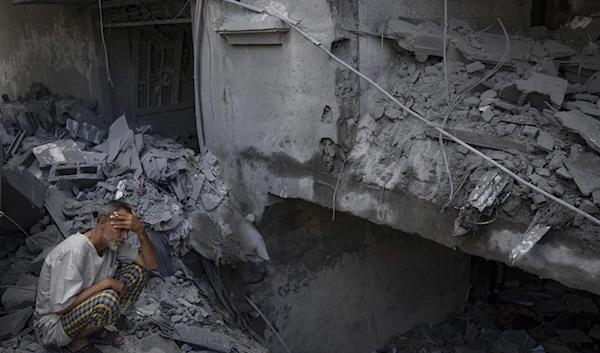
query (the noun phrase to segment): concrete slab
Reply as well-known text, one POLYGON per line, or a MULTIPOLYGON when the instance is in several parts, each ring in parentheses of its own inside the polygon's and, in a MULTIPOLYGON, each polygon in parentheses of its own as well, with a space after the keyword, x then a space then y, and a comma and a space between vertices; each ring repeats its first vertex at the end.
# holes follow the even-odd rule
POLYGON ((466 66, 467 73, 474 73, 482 70, 485 69, 485 65, 478 61, 477 61, 467 65, 466 66))
POLYGON ((176 334, 174 335, 174 339, 188 343, 219 352, 228 353, 232 351, 232 340, 230 337, 220 333, 210 331, 204 328, 182 325, 175 325, 176 334))
POLYGON ((33 307, 29 307, 17 311, 8 315, 0 317, 0 341, 14 337, 22 331, 34 311, 33 307))
POLYGON ((8 288, 1 297, 2 303, 6 310, 10 311, 18 309, 22 309, 34 306, 36 297, 36 286, 30 286, 26 289, 8 288))
POLYGON ((551 102, 556 105, 561 106, 568 87, 568 81, 561 78, 551 76, 538 73, 533 73, 527 80, 516 80, 516 88, 526 96, 525 101, 530 101, 533 106, 543 109, 547 107, 543 102, 543 99, 534 99, 536 96, 528 97, 532 94, 538 94, 544 97, 548 97, 551 102))
POLYGON ((40 164, 40 169, 54 164, 70 162, 70 163, 84 161, 85 159, 79 146, 72 140, 59 140, 33 148, 33 152, 40 164))
POLYGON ((141 343, 141 347, 143 351, 147 352, 154 348, 158 348, 166 353, 179 353, 179 351, 176 347, 173 341, 162 337, 156 334, 142 338, 141 343))
POLYGON ((549 152, 552 152, 554 147, 555 141, 554 139, 551 135, 544 131, 540 131, 536 143, 538 147, 549 152))
POLYGON ((548 53, 549 56, 553 58, 558 58, 567 57, 575 54, 575 50, 568 46, 560 43, 554 40, 548 40, 544 42, 544 48, 548 53))
POLYGON ((570 111, 562 111, 555 114, 555 118, 566 128, 570 131, 578 134, 585 139, 589 146, 598 152, 600 152, 600 121, 597 120, 577 110, 570 111))
POLYGON ((600 157, 593 153, 589 152, 579 156, 576 160, 570 159, 566 160, 565 164, 582 194, 586 197, 590 196, 595 190, 600 189, 600 178, 597 177, 600 175, 600 157))

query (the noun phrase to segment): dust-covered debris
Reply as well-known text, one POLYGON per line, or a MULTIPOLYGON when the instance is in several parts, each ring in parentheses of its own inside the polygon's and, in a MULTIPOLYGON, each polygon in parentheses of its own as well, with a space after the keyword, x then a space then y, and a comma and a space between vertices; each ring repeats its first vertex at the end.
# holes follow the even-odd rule
MULTIPOLYGON (((154 244, 159 262, 157 276, 150 279, 151 284, 136 305, 140 310, 123 311, 132 326, 118 327, 126 335, 126 346, 122 349, 128 353, 144 352, 139 341, 154 334, 169 335, 171 346, 186 351, 201 351, 214 348, 172 335, 175 323, 193 330, 201 330, 208 341, 218 338, 245 352, 261 352, 265 349, 252 337, 253 333, 234 311, 222 309, 227 298, 214 293, 215 278, 194 278, 176 258, 195 250, 216 264, 234 264, 247 261, 260 262, 269 258, 262 236, 231 202, 229 195, 230 187, 223 178, 217 157, 210 152, 201 155, 170 138, 148 134, 148 128, 131 129, 124 115, 108 126, 94 111, 92 106, 76 99, 52 96, 46 91, 44 99, 31 95, 26 102, 0 103, 3 116, 1 133, 7 136, 2 142, 14 151, 7 163, 25 173, 43 186, 36 195, 29 195, 25 187, 19 188, 26 198, 39 196, 48 213, 29 229, 30 238, 21 233, 9 234, 0 237, 0 284, 13 288, 0 288, 3 312, 0 317, 0 335, 3 347, 17 352, 32 351, 46 352, 29 333, 28 321, 33 311, 38 275, 46 255, 65 238, 79 231, 83 232, 95 226, 97 209, 110 200, 121 199, 133 206, 154 244), (43 106, 34 103, 40 100, 57 103, 43 106), (20 108, 18 114, 6 114, 6 110, 20 108), (26 136, 21 143, 15 144, 19 136, 26 136), (42 120, 24 119, 42 115, 42 120), (38 130, 21 132, 34 126, 38 130)), ((136 236, 130 236, 129 241, 136 242, 136 236)))
MULTIPOLYGON (((510 35, 510 52, 501 69, 486 80, 481 80, 502 57, 506 42, 504 35, 476 32, 468 28, 448 26, 448 48, 456 47, 467 60, 455 61, 456 55, 448 55, 447 78, 450 101, 456 103, 450 111, 447 102, 444 69, 440 54, 430 53, 425 60, 415 51, 414 39, 420 36, 440 37, 444 29, 440 25, 428 21, 404 20, 391 22, 384 33, 406 51, 389 62, 379 84, 408 107, 474 147, 546 192, 578 208, 585 200, 594 203, 592 196, 595 188, 573 163, 583 153, 598 153, 595 115, 600 106, 600 67, 584 57, 582 50, 587 44, 562 43, 552 32, 539 33, 533 38, 510 35), (578 78, 574 66, 568 60, 580 62, 586 74, 578 78)), ((463 148, 445 138, 443 152, 437 131, 425 127, 417 119, 372 119, 375 110, 364 115, 358 123, 357 138, 346 167, 353 178, 383 189, 402 191, 440 205, 448 204, 459 211, 454 234, 477 229, 476 223, 491 223, 503 218, 527 225, 538 211, 551 205, 547 197, 536 193, 523 186, 515 185, 507 198, 501 198, 493 213, 481 212, 470 206, 469 197, 482 177, 492 169, 463 148), (452 178, 454 194, 450 195, 448 172, 452 178)), ((591 227, 589 223, 564 210, 550 225, 555 229, 565 227, 591 227)), ((374 107, 383 108, 382 113, 399 107, 377 92, 373 95, 374 107)), ((596 245, 600 245, 597 239, 580 234, 596 245)))

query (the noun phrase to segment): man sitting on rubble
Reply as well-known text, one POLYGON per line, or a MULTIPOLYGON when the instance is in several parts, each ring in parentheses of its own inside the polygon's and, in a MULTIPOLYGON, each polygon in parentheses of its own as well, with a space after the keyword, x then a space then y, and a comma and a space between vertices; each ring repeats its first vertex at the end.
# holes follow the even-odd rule
POLYGON ((101 352, 92 343, 118 345, 123 343, 123 337, 116 332, 108 331, 104 327, 115 322, 120 314, 120 310, 134 303, 141 292, 147 276, 146 271, 157 269, 157 260, 153 244, 146 233, 143 225, 130 205, 122 201, 112 200, 98 210, 97 224, 89 231, 72 235, 57 246, 46 257, 40 274, 36 304, 35 328, 38 339, 42 345, 61 347, 64 352, 97 353, 101 352), (128 240, 129 231, 136 233, 139 239, 139 246, 128 240))

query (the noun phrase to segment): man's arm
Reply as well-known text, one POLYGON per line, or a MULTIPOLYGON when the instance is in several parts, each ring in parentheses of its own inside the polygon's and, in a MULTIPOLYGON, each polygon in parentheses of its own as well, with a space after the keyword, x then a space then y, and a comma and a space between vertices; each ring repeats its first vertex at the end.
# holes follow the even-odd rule
POLYGON ((127 293, 128 289, 122 281, 117 280, 109 278, 106 278, 88 288, 85 289, 76 295, 74 302, 68 307, 63 310, 55 313, 58 315, 62 315, 72 310, 78 306, 90 297, 95 294, 107 289, 112 289, 118 292, 122 299, 127 293))
POLYGON ((126 229, 135 232, 138 236, 140 243, 140 251, 134 262, 147 270, 155 270, 158 266, 158 264, 154 247, 146 232, 143 224, 134 212, 131 214, 124 215, 116 213, 111 216, 111 223, 113 227, 120 229, 126 229))
POLYGON ((147 270, 155 270, 158 266, 158 264, 153 244, 149 238, 144 228, 139 232, 135 232, 138 236, 140 242, 140 246, 141 250, 135 261, 135 263, 139 265, 147 270))

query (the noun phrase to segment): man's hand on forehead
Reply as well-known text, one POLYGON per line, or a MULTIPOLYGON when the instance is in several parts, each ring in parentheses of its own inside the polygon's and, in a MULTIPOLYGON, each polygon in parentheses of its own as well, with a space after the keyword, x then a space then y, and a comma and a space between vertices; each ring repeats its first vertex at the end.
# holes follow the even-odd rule
POLYGON ((139 233, 144 231, 144 225, 139 219, 134 211, 131 213, 122 213, 114 212, 110 217, 110 222, 113 227, 117 229, 122 229, 132 231, 139 234, 139 233))

